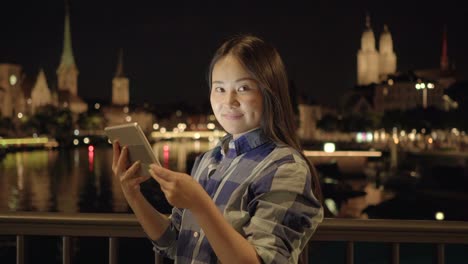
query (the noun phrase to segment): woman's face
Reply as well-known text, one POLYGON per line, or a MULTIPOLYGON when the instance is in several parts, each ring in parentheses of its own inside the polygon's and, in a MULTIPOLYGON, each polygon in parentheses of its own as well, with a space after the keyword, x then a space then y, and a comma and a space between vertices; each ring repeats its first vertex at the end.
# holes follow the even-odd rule
POLYGON ((244 68, 235 57, 229 55, 220 59, 215 65, 212 72, 211 94, 210 96, 211 106, 218 121, 227 132, 231 134, 236 138, 245 133, 253 129, 260 127, 263 110, 263 98, 258 83, 244 68))

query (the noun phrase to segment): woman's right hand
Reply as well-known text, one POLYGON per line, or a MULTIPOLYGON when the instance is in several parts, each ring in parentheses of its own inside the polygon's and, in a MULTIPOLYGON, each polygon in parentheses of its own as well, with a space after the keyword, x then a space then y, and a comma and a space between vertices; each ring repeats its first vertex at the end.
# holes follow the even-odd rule
POLYGON ((140 184, 150 178, 150 176, 141 176, 137 175, 141 166, 138 160, 129 167, 128 160, 128 149, 125 145, 122 149, 118 141, 113 142, 113 158, 112 169, 115 176, 120 180, 120 184, 125 197, 128 201, 134 198, 138 194, 140 194, 140 184))

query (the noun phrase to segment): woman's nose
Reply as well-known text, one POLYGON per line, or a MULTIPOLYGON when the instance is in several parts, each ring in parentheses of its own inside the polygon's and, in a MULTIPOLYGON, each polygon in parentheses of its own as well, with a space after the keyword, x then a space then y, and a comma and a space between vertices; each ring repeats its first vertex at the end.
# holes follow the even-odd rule
POLYGON ((225 103, 230 106, 238 106, 239 104, 236 92, 234 91, 230 92, 229 92, 226 94, 225 103))

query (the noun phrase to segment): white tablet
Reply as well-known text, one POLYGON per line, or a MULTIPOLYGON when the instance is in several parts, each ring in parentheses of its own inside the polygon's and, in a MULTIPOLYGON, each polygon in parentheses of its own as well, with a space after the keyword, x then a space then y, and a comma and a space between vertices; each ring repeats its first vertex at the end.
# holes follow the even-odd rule
POLYGON ((129 159, 130 164, 133 164, 134 162, 139 160, 141 163, 141 167, 140 171, 141 175, 149 176, 150 175, 148 171, 150 164, 155 163, 161 165, 157 157, 157 154, 153 152, 152 148, 144 133, 138 123, 134 122, 135 123, 128 123, 120 125, 105 127, 104 130, 111 142, 118 140, 121 147, 126 146, 128 147, 129 159))

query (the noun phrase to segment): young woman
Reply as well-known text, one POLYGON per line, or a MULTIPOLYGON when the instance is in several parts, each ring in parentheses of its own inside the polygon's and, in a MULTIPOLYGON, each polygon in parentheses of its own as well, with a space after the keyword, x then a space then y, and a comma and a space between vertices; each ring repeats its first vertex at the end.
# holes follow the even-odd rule
POLYGON ((218 121, 228 134, 216 147, 197 158, 190 175, 169 170, 156 165, 151 165, 150 173, 159 184, 167 199, 174 208, 169 218, 154 209, 140 192, 139 185, 148 178, 136 174, 140 165, 138 161, 129 167, 127 163, 127 150, 124 145, 121 150, 118 141, 114 143, 113 171, 120 179, 124 195, 139 221, 158 252, 173 259, 178 263, 297 263, 301 252, 323 218, 323 209, 317 197, 321 195, 319 182, 314 169, 302 153, 294 128, 294 119, 288 91, 288 80, 282 60, 274 47, 254 36, 243 35, 231 38, 216 51, 209 69, 210 100, 213 111, 218 121))

